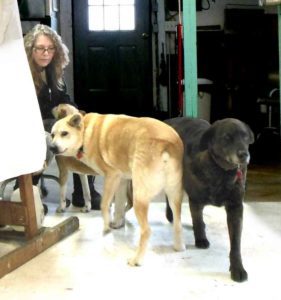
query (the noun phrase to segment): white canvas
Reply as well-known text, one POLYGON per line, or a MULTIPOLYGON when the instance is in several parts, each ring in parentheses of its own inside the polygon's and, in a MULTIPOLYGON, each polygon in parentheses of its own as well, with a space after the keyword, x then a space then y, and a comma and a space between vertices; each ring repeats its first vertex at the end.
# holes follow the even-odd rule
POLYGON ((35 172, 42 169, 46 154, 46 149, 45 134, 37 98, 32 78, 24 48, 18 8, 16 0, 1 0, 0 3, 0 134, 1 138, 0 153, 0 181, 21 175, 35 172))

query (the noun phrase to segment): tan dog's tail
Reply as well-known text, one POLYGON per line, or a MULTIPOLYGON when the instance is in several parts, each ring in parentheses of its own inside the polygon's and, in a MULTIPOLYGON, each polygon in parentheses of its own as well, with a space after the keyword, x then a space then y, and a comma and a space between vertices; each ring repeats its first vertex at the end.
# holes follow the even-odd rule
POLYGON ((168 162, 169 158, 170 160, 170 155, 168 151, 166 150, 164 150, 162 154, 163 163, 164 161, 165 163, 168 162))
POLYGON ((178 158, 183 156, 183 145, 180 139, 179 141, 175 141, 175 143, 164 141, 163 142, 161 146, 162 147, 161 152, 162 161, 165 163, 169 162, 170 159, 174 158, 178 158))

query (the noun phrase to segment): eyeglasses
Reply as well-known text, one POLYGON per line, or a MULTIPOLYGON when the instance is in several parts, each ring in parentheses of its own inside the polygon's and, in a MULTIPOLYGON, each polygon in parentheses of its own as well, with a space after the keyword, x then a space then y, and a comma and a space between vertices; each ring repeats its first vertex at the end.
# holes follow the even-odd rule
POLYGON ((56 48, 54 47, 45 47, 47 48, 40 46, 36 47, 35 45, 34 48, 35 52, 42 54, 43 54, 47 51, 48 53, 53 54, 55 52, 56 48))

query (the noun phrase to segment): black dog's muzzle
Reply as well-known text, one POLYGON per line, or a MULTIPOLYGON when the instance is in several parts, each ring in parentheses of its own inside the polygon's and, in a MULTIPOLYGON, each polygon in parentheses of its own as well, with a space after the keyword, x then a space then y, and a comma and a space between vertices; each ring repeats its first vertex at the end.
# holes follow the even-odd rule
POLYGON ((250 157, 249 151, 245 150, 238 150, 237 152, 237 156, 241 163, 247 163, 249 161, 249 157, 250 157))

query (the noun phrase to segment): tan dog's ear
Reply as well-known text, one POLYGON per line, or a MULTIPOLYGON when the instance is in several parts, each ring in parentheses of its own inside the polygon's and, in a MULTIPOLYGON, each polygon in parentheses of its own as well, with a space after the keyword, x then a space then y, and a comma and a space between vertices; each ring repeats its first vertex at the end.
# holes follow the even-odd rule
POLYGON ((57 117, 57 119, 61 119, 67 116, 67 110, 66 109, 62 109, 58 112, 57 117))
POLYGON ((73 115, 72 115, 68 122, 68 123, 71 127, 80 128, 82 120, 82 116, 79 114, 75 114, 73 115))
MULTIPOLYGON (((63 118, 69 115, 76 113, 78 113, 78 109, 75 107, 69 104, 59 104, 59 105, 55 107, 52 109, 52 113, 55 119, 58 120, 63 118)), ((83 112, 82 115, 84 115, 83 112)))
POLYGON ((85 114, 87 113, 83 110, 79 110, 79 113, 83 116, 87 115, 85 114))
POLYGON ((67 110, 66 108, 62 108, 61 105, 59 105, 57 106, 52 109, 52 113, 55 119, 58 120, 63 118, 67 116, 67 110))

